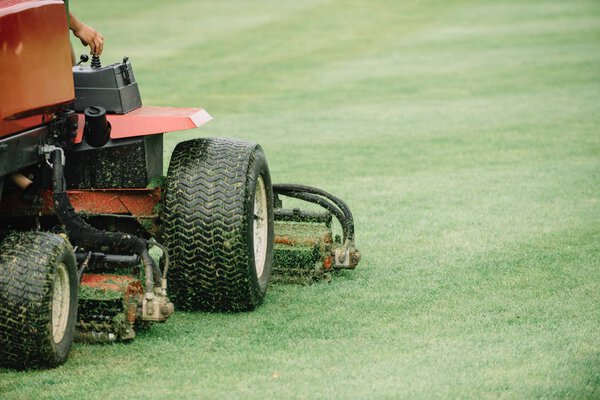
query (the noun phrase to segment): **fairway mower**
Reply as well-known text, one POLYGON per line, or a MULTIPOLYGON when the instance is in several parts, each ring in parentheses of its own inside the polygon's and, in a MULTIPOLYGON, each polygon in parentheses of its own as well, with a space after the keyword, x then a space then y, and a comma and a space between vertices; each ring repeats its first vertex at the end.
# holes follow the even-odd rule
POLYGON ((98 57, 82 56, 77 66, 72 65, 64 2, 57 0, 11 0, 0 5, 0 366, 22 369, 52 367, 65 362, 74 339, 95 342, 131 341, 138 330, 165 321, 176 309, 191 311, 249 311, 261 304, 271 280, 309 282, 329 276, 335 270, 355 268, 361 256, 354 246, 354 222, 349 208, 343 201, 320 189, 298 185, 272 185, 264 152, 258 144, 235 139, 203 138, 179 142, 171 156, 167 175, 163 176, 163 133, 197 128, 212 119, 204 109, 143 106, 131 62, 126 58, 104 67, 98 57), (282 197, 314 203, 325 211, 283 208, 282 197), (341 235, 332 235, 333 218, 341 225, 341 235))

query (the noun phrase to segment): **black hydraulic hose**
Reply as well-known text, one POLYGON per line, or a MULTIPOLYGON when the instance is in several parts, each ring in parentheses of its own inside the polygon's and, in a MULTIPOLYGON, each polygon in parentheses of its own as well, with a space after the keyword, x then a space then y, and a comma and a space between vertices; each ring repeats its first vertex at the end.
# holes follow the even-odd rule
POLYGON ((303 200, 316 203, 331 211, 329 207, 326 207, 321 204, 314 201, 317 196, 321 196, 327 198, 337 206, 338 206, 343 214, 343 218, 341 219, 338 215, 333 213, 343 226, 342 220, 345 220, 347 227, 347 239, 354 242, 354 236, 355 234, 353 216, 348 206, 344 201, 333 195, 323 190, 309 186, 293 184, 273 184, 273 192, 279 194, 291 197, 300 198, 296 195, 292 196, 291 193, 309 195, 314 195, 309 198, 303 199, 303 200))
POLYGON ((163 254, 164 264, 162 275, 163 273, 162 279, 166 279, 169 267, 169 259, 168 250, 162 245, 156 241, 155 240, 151 240, 151 245, 153 245, 157 247, 162 250, 163 254))
MULTIPOLYGON (((118 232, 106 232, 93 227, 85 222, 74 209, 67 195, 62 162, 62 150, 59 149, 52 152, 53 186, 53 196, 55 212, 59 220, 64 226, 70 239, 74 245, 85 247, 104 246, 113 248, 120 252, 131 253, 135 253, 140 257, 145 268, 146 276, 146 292, 152 292, 155 285, 154 277, 154 273, 158 268, 154 263, 148 252, 146 240, 137 237, 129 234, 118 232)), ((157 274, 160 275, 159 269, 157 274)))
POLYGON ((333 214, 340 223, 341 224, 344 237, 344 242, 349 236, 349 227, 348 222, 344 214, 333 204, 323 198, 313 194, 300 192, 290 191, 283 191, 278 193, 286 196, 295 198, 316 204, 321 206, 333 214))
POLYGON ((161 282, 161 287, 163 295, 166 295, 167 285, 167 276, 169 268, 169 258, 168 251, 164 246, 154 240, 150 242, 150 244, 156 246, 162 250, 164 263, 161 282))
POLYGON ((345 213, 334 205, 330 203, 327 199, 315 194, 292 190, 283 190, 279 187, 276 193, 290 197, 293 197, 320 205, 334 214, 342 226, 344 233, 344 240, 349 239, 350 241, 354 241, 354 226, 352 216, 348 209, 346 213, 345 213))
POLYGON ((339 207, 346 216, 348 220, 353 222, 353 217, 349 207, 343 200, 321 189, 309 186, 296 184, 273 184, 273 192, 278 192, 283 190, 288 191, 302 192, 309 193, 325 197, 330 200, 339 207))

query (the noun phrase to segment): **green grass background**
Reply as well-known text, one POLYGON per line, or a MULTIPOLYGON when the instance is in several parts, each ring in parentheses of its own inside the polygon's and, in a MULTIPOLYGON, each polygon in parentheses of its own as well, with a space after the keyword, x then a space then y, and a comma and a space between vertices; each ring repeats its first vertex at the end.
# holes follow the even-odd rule
POLYGON ((74 346, 68 363, 54 370, 22 372, 0 369, 0 399, 82 398, 428 398, 600 398, 600 2, 592 0, 370 1, 347 0, 81 1, 72 2, 73 12, 105 35, 105 63, 131 57, 145 105, 204 106, 216 119, 199 130, 168 134, 166 144, 169 154, 177 141, 200 136, 236 136, 263 144, 274 181, 303 183, 323 187, 347 200, 356 217, 357 243, 364 256, 360 268, 333 281, 307 287, 273 286, 257 312, 238 314, 177 313, 168 322, 140 335, 132 344, 74 346))

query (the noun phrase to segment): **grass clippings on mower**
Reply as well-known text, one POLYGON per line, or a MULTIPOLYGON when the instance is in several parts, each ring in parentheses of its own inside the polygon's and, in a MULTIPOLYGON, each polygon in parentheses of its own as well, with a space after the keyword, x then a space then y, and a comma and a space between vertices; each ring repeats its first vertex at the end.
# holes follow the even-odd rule
MULTIPOLYGON (((72 2, 73 12, 105 35, 104 64, 130 56, 145 105, 204 106, 216 119, 197 131, 168 134, 164 154, 170 154, 177 142, 195 136, 239 137, 262 143, 274 182, 303 182, 337 194, 351 205, 357 227, 357 244, 365 256, 358 268, 325 284, 272 286, 257 311, 225 314, 176 312, 167 322, 139 334, 133 343, 110 346, 75 345, 67 363, 58 369, 32 372, 0 371, 0 396, 4 399, 94 398, 111 399, 138 398, 218 399, 225 398, 466 399, 499 398, 597 399, 599 395, 600 303, 600 134, 600 6, 596 0, 556 0, 340 1, 242 1, 212 2, 147 0, 119 2, 119 7, 107 7, 108 2, 72 2)), ((89 51, 75 42, 76 53, 89 51)))

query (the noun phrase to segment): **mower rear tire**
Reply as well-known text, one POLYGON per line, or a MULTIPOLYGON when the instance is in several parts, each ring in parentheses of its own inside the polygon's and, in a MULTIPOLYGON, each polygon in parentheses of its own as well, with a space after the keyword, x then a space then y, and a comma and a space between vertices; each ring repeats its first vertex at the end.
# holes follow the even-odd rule
POLYGON ((272 186, 266 158, 260 146, 254 143, 227 139, 205 138, 183 142, 177 145, 170 160, 164 206, 162 239, 170 254, 171 266, 169 273, 170 296, 176 307, 185 310, 220 311, 250 311, 262 302, 268 287, 272 268, 274 227, 272 186))
POLYGON ((0 245, 0 365, 7 367, 19 369, 56 367, 66 361, 72 344, 76 321, 78 294, 77 269, 73 250, 67 240, 58 235, 41 232, 15 232, 8 235, 0 245))

